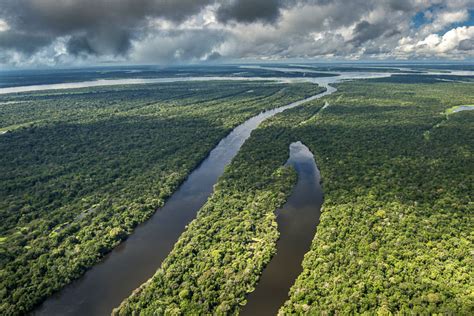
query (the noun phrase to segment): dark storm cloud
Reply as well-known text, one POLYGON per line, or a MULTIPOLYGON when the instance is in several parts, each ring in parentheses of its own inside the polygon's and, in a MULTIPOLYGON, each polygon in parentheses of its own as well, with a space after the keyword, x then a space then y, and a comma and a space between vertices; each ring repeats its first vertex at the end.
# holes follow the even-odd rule
POLYGON ((372 24, 364 20, 364 21, 359 22, 356 26, 353 31, 353 39, 350 41, 357 46, 362 44, 370 40, 376 39, 382 35, 386 30, 386 25, 380 24, 372 24))
POLYGON ((87 54, 98 55, 105 54, 109 54, 113 55, 122 54, 128 51, 131 46, 130 41, 132 37, 132 32, 126 29, 121 29, 101 28, 92 33, 76 34, 70 38, 66 46, 69 53, 74 55, 87 54))
POLYGON ((414 6, 412 1, 408 0, 388 0, 389 6, 392 9, 398 11, 402 11, 406 12, 412 10, 414 10, 414 6))
POLYGON ((12 48, 19 51, 24 53, 31 54, 35 52, 38 48, 46 45, 50 43, 51 39, 49 36, 42 34, 32 34, 25 32, 19 32, 15 30, 11 30, 4 32, 0 32, 0 48, 12 48))
POLYGON ((420 54, 437 54, 442 47, 444 56, 448 56, 452 52, 461 55, 472 56, 472 33, 474 28, 457 30, 458 37, 443 39, 451 44, 440 47, 421 45, 431 35, 451 27, 453 17, 473 7, 474 0, 0 0, 0 64, 24 65, 81 63, 111 61, 175 63, 180 62, 225 59, 329 58, 338 57, 358 58, 380 55, 384 58, 410 56, 420 54), (420 28, 413 28, 413 16, 422 13, 429 13, 433 16, 430 22, 420 28))
POLYGON ((215 0, 90 0, 73 1, 67 0, 2 0, 0 7, 0 18, 4 19, 12 28, 6 33, 27 34, 29 36, 19 36, 16 42, 5 40, 0 41, 0 47, 18 49, 25 51, 31 51, 51 43, 57 36, 71 36, 71 41, 67 46, 71 53, 89 52, 99 54, 124 54, 130 46, 130 42, 140 31, 146 21, 146 17, 160 17, 179 22, 189 16, 197 13, 206 5, 214 2, 215 0), (22 41, 28 40, 29 44, 22 41), (49 37, 49 41, 43 40, 49 37))
POLYGON ((217 12, 217 16, 220 21, 225 22, 232 21, 248 23, 259 21, 272 23, 276 21, 280 14, 280 10, 284 3, 282 0, 230 0, 220 6, 217 12))
POLYGON ((97 54, 97 53, 93 47, 89 42, 87 36, 83 35, 78 35, 80 36, 75 36, 70 39, 67 44, 67 48, 68 52, 75 55, 86 54, 97 54))
POLYGON ((215 47, 224 41, 226 37, 226 33, 218 30, 187 30, 183 31, 177 30, 165 31, 150 34, 142 41, 138 42, 134 48, 133 58, 140 61, 145 62, 176 63, 203 60, 210 57, 214 58, 218 57, 217 53, 212 56, 215 47))

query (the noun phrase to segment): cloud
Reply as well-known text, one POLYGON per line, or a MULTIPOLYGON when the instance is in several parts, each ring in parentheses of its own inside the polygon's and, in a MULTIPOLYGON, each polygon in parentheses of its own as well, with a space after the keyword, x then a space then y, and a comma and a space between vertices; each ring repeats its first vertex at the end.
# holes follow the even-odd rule
MULTIPOLYGON (((107 0, 3 0, 1 6, 2 10, 0 17, 10 25, 12 34, 28 34, 28 36, 19 36, 17 45, 22 47, 24 38, 32 42, 26 46, 33 46, 37 50, 50 44, 58 37, 70 35, 72 42, 69 46, 72 54, 88 51, 98 54, 113 54, 117 55, 126 53, 130 45, 131 40, 139 33, 150 17, 162 17, 175 22, 180 22, 202 10, 204 6, 214 2, 213 0, 123 0, 119 1, 107 0), (50 41, 43 41, 48 37, 50 41)), ((10 48, 16 46, 10 41, 1 41, 0 46, 10 48)))
POLYGON ((427 29, 432 32, 437 32, 442 30, 446 27, 456 23, 461 23, 467 21, 469 18, 469 13, 467 9, 461 9, 463 10, 451 11, 442 11, 435 13, 432 23, 428 25, 427 29))
POLYGON ((6 21, 2 19, 0 19, 0 32, 4 32, 9 30, 10 28, 10 27, 6 21))
POLYGON ((133 51, 131 57, 132 59, 147 63, 174 63, 190 61, 192 62, 213 59, 219 56, 219 53, 215 52, 215 48, 224 41, 225 37, 224 32, 211 30, 183 30, 179 31, 167 31, 149 35, 145 39, 133 42, 133 51))
POLYGON ((220 21, 225 22, 232 21, 248 23, 259 21, 272 23, 275 22, 280 15, 280 9, 283 5, 282 0, 231 0, 222 4, 217 11, 217 16, 220 21))
POLYGON ((404 53, 413 55, 436 56, 456 56, 464 53, 467 51, 467 56, 474 56, 474 51, 469 49, 472 45, 474 38, 474 26, 464 26, 460 27, 454 28, 441 35, 435 33, 429 35, 423 39, 418 41, 412 38, 403 38, 400 42, 400 46, 396 49, 404 53))
POLYGON ((307 58, 317 59, 345 58, 349 59, 366 58, 468 58, 472 56, 472 34, 468 25, 474 5, 474 0, 230 0, 1 0, 0 11, 0 64, 31 65, 31 61, 41 64, 72 64, 109 61, 125 61, 131 63, 169 63, 211 60, 307 58), (418 13, 426 16, 423 26, 414 27, 413 19, 418 13))
POLYGON ((474 50, 474 39, 470 38, 471 39, 465 39, 460 41, 458 47, 459 50, 464 51, 469 51, 472 53, 474 50))
POLYGON ((372 24, 364 20, 358 23, 355 27, 353 31, 353 38, 351 41, 357 45, 359 45, 366 42, 377 38, 383 34, 386 30, 385 25, 383 24, 372 24))

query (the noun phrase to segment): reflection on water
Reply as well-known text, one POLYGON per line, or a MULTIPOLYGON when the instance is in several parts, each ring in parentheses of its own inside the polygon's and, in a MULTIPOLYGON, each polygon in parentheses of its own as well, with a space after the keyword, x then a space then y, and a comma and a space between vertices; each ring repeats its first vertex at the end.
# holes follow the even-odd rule
POLYGON ((320 174, 312 154, 307 147, 300 142, 290 144, 290 156, 287 164, 293 166, 298 174, 298 181, 291 195, 285 205, 280 209, 276 211, 278 227, 280 237, 277 243, 277 252, 265 269, 254 292, 248 295, 248 304, 242 308, 241 315, 260 315, 275 315, 288 297, 288 293, 295 280, 302 270, 301 264, 305 253, 310 249, 311 242, 314 236, 319 219, 321 206, 323 202, 323 194, 320 182, 320 174))

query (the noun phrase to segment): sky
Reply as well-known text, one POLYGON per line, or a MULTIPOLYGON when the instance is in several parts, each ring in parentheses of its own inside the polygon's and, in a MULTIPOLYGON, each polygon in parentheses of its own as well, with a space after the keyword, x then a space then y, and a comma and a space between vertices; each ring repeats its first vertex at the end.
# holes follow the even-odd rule
POLYGON ((304 60, 315 62, 336 61, 472 60, 474 56, 474 0, 0 0, 0 67, 74 66, 104 64, 140 64, 223 63, 230 62, 304 60))

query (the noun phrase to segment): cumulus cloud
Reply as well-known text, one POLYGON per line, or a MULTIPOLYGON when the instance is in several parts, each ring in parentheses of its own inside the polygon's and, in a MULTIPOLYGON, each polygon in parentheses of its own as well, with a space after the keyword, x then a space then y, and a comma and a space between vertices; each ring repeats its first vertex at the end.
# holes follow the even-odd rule
POLYGON ((444 28, 448 27, 453 24, 463 23, 469 19, 469 14, 468 10, 464 8, 464 9, 453 10, 455 11, 447 10, 439 10, 435 12, 428 12, 428 16, 433 20, 423 28, 423 33, 429 33, 442 31, 444 28))
POLYGON ((343 58, 351 59, 364 58, 472 58, 473 37, 470 14, 474 8, 474 0, 220 0, 3 0, 0 4, 0 63, 14 65, 31 64, 31 60, 39 64, 71 64, 83 62, 122 61, 142 63, 175 63, 211 60, 308 58, 320 59, 343 58), (425 24, 414 27, 413 19, 416 14, 425 15, 425 24))
POLYGON ((4 32, 9 30, 10 28, 6 21, 2 19, 0 19, 0 32, 4 32))
POLYGON ((397 50, 407 54, 420 54, 428 56, 437 56, 454 55, 463 54, 465 50, 469 56, 474 56, 474 52, 471 50, 474 37, 474 26, 464 26, 451 29, 442 35, 436 34, 430 34, 425 38, 418 41, 412 38, 404 38, 400 40, 400 45, 397 50))
POLYGON ((224 33, 220 31, 206 30, 186 30, 184 31, 167 31, 156 34, 151 34, 143 40, 134 42, 131 58, 142 62, 151 63, 182 62, 190 61, 192 62, 212 59, 216 59, 219 54, 213 50, 224 40, 224 33))

